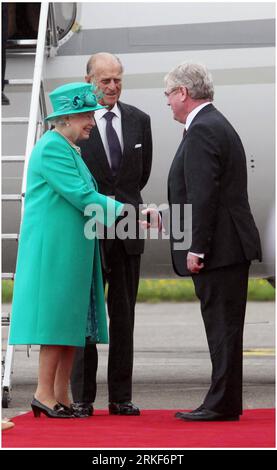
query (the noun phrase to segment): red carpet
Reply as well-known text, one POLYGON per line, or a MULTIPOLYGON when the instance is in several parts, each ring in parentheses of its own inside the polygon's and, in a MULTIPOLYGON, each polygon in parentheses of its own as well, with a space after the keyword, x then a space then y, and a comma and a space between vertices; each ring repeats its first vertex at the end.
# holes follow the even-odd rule
POLYGON ((96 412, 95 416, 85 419, 62 420, 45 418, 45 416, 35 419, 31 413, 19 416, 13 419, 15 425, 13 429, 2 433, 2 448, 9 448, 149 448, 275 448, 275 409, 260 409, 258 410, 246 410, 243 416, 239 422, 189 423, 174 419, 175 410, 145 410, 140 417, 127 417, 109 416, 106 410, 96 412))

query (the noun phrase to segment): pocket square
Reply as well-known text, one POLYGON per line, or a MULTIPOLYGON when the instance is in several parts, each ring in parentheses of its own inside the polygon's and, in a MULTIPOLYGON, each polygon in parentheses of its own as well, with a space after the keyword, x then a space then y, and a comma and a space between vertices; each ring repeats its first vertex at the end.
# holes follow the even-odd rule
POLYGON ((142 147, 142 144, 137 144, 136 143, 135 148, 139 148, 142 147))

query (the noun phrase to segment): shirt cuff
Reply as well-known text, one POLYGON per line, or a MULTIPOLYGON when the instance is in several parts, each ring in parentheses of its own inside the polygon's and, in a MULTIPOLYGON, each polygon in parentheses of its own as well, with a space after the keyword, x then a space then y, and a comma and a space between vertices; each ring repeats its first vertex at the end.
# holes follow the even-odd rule
POLYGON ((199 253, 189 252, 189 254, 191 254, 200 258, 204 259, 205 255, 204 253, 198 254, 199 253))

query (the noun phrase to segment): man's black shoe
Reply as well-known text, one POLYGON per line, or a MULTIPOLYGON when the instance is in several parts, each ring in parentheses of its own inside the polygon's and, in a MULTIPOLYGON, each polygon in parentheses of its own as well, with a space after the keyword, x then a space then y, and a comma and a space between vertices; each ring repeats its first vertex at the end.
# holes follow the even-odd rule
POLYGON ((7 96, 2 92, 2 105, 10 105, 10 102, 7 96))
POLYGON ((120 403, 110 402, 109 405, 109 414, 112 415, 117 415, 136 416, 140 415, 140 411, 138 407, 137 407, 131 402, 126 402, 120 403))
POLYGON ((93 415, 94 409, 92 404, 87 402, 75 402, 71 404, 71 407, 73 411, 75 417, 82 418, 84 418, 89 417, 93 415))
POLYGON ((197 412, 201 411, 205 408, 203 404, 202 403, 199 407, 194 410, 193 410, 189 412, 186 411, 182 412, 177 412, 175 415, 176 418, 181 418, 182 415, 186 413, 189 413, 191 416, 192 412, 194 414, 197 412))
POLYGON ((196 422, 207 421, 237 421, 240 419, 239 415, 225 414, 218 413, 204 408, 199 407, 201 408, 190 412, 177 412, 175 415, 176 418, 186 421, 192 421, 196 422))

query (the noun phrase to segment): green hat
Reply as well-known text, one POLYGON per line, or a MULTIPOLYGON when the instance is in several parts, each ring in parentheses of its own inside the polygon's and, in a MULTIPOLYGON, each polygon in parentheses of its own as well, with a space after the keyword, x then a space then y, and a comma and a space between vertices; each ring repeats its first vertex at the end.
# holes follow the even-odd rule
POLYGON ((59 87, 52 91, 49 95, 54 111, 45 118, 47 120, 60 116, 98 110, 104 108, 106 107, 101 105, 97 102, 97 97, 95 93, 95 86, 91 84, 83 82, 74 82, 59 87))

